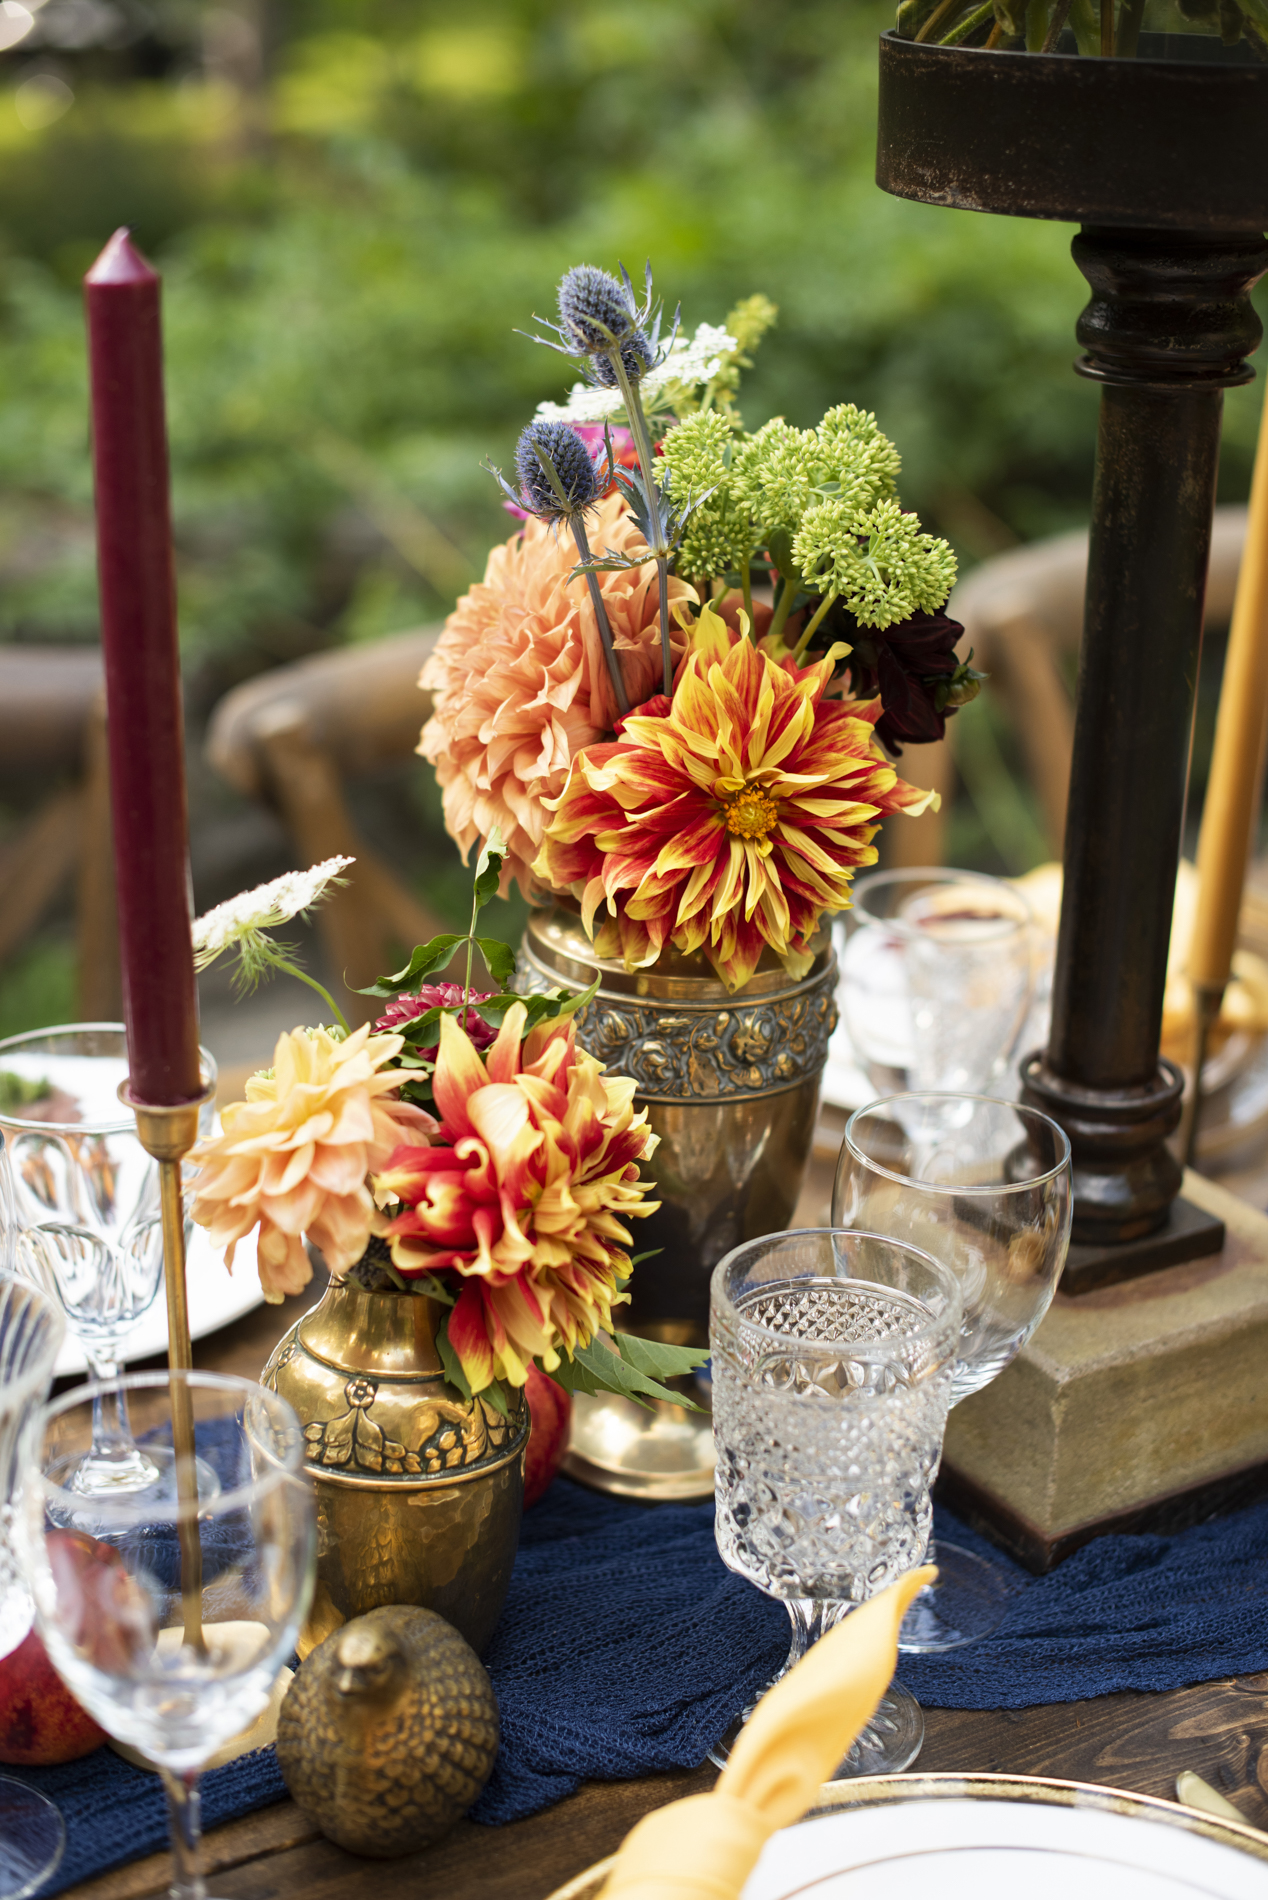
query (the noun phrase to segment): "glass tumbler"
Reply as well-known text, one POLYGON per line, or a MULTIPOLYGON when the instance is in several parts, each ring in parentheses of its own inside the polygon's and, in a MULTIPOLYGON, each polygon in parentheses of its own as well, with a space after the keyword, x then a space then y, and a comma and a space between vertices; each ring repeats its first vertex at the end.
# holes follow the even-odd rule
MULTIPOLYGON (((81 1024, 35 1031, 0 1042, 0 1133, 4 1139, 16 1241, 15 1270, 56 1297, 97 1381, 112 1382, 125 1356, 129 1336, 154 1303, 162 1280, 163 1256, 157 1164, 140 1144, 134 1116, 117 1098, 128 1071, 126 1036, 122 1024, 81 1024)), ((72 1482, 83 1495, 136 1490, 170 1477, 168 1459, 135 1445, 120 1388, 99 1399, 96 1436, 72 1482)), ((200 1051, 204 1080, 214 1084, 216 1065, 207 1051, 200 1051)), ((210 1469, 201 1471, 200 1485, 215 1483, 210 1469)))
MULTIPOLYGON (((881 1232, 933 1254, 954 1271, 961 1288, 964 1312, 950 1401, 955 1405, 996 1378, 1032 1336, 1050 1305, 1067 1253, 1073 1212, 1069 1141, 1058 1125, 1037 1110, 982 1096, 913 1093, 884 1099, 856 1111, 847 1124, 836 1172, 832 1219, 843 1227, 881 1232)), ((943 1650, 977 1639, 999 1624, 1008 1594, 1001 1569, 954 1545, 938 1544, 938 1580, 918 1595, 904 1622, 899 1648, 911 1652, 943 1650)))
MULTIPOLYGON (((960 1293, 955 1275, 932 1256, 882 1235, 824 1229, 795 1231, 746 1243, 723 1258, 712 1275, 710 1332, 716 1472, 716 1541, 725 1564, 788 1607, 793 1633, 786 1671, 832 1623, 923 1560, 933 1518, 929 1491, 939 1463, 961 1320, 960 1293)), ((923 1739, 923 1717, 913 1696, 893 1685, 836 1776, 899 1772, 915 1757, 923 1739)), ((710 1758, 722 1763, 747 1710, 710 1758)))
POLYGON ((838 994, 849 1039, 875 1090, 950 1089, 989 1092, 1005 1074, 1030 1008, 1035 942, 1031 910, 1023 894, 1002 880, 966 871, 918 868, 870 874, 855 882, 853 907, 845 915, 846 935, 838 994))
MULTIPOLYGON (((24 1641, 33 1620, 32 1601, 15 1547, 13 1518, 19 1491, 24 1438, 48 1390, 64 1332, 63 1316, 43 1292, 6 1274, 0 1276, 0 1656, 8 1656, 24 1641)), ((55 1805, 13 1778, 0 1776, 0 1900, 19 1900, 42 1886, 59 1864, 65 1845, 65 1827, 55 1805)))
POLYGON ((76 1387, 46 1406, 28 1448, 21 1522, 22 1548, 41 1634, 57 1673, 110 1736, 140 1751, 160 1768, 169 1798, 174 1865, 173 1900, 204 1900, 199 1870, 199 1774, 207 1759, 261 1716, 280 1670, 294 1648, 311 1596, 315 1557, 315 1505, 299 1421, 286 1401, 247 1380, 197 1370, 128 1374, 108 1396, 113 1405, 126 1392, 144 1444, 173 1445, 173 1414, 192 1413, 199 1457, 214 1466, 221 1484, 216 1497, 183 1503, 160 1488, 93 1500, 94 1535, 75 1529, 83 1498, 64 1484, 93 1441, 94 1387, 76 1387))

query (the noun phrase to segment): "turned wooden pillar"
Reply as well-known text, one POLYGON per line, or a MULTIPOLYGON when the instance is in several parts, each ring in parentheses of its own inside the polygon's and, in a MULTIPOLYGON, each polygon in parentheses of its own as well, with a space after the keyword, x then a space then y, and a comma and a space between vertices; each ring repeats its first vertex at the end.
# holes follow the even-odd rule
POLYGON ((1162 1227, 1179 1190, 1182 1170, 1165 1144, 1179 1119, 1183 1077, 1158 1055, 1171 915, 1181 843, 1224 390, 1252 377, 1246 359, 1262 336, 1248 293, 1268 265, 1264 240, 1085 228, 1072 249, 1094 292, 1076 333, 1086 351, 1079 372, 1103 384, 1065 855, 1065 882, 1048 1050, 1024 1063, 1025 1096, 1065 1126, 1074 1151, 1077 1243, 1122 1243, 1162 1227))

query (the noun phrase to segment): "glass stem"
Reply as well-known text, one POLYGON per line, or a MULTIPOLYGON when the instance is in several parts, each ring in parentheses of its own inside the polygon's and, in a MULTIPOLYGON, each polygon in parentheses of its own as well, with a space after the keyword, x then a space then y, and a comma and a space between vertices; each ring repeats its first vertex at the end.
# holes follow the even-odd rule
MULTIPOLYGON (((109 1395, 96 1394, 93 1401, 92 1454, 94 1458, 118 1460, 129 1455, 135 1446, 124 1392, 120 1389, 109 1395)), ((100 1360, 95 1357, 91 1359, 92 1376, 97 1382, 108 1382, 119 1378, 119 1362, 112 1360, 100 1360)))
POLYGON ((206 1891, 200 1870, 200 1845, 201 1831, 199 1777, 197 1771, 180 1776, 165 1768, 161 1772, 168 1799, 171 1843, 173 1858, 173 1877, 170 1889, 171 1900, 205 1900, 206 1891))
POLYGON ((785 1603, 792 1625, 792 1641, 784 1673, 799 1663, 809 1649, 840 1617, 842 1605, 835 1601, 816 1599, 786 1599, 785 1603))

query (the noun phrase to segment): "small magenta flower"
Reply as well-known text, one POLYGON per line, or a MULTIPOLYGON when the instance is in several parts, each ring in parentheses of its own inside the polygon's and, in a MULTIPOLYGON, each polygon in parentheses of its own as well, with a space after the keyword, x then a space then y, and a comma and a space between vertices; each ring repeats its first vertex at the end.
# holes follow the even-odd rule
MULTIPOLYGON (((458 983, 422 984, 416 992, 401 994, 392 1000, 374 1026, 374 1034, 399 1033, 406 1024, 418 1018, 431 1008, 460 1008, 463 1000, 463 986, 458 983)), ((463 1025, 469 1038, 477 1050, 491 1046, 498 1032, 480 1016, 474 1007, 468 1007, 463 1025)), ((440 1038, 437 1031, 437 1043, 417 1051, 425 1059, 434 1059, 440 1038)), ((471 991, 468 1004, 475 1005, 487 1000, 491 994, 471 991)))

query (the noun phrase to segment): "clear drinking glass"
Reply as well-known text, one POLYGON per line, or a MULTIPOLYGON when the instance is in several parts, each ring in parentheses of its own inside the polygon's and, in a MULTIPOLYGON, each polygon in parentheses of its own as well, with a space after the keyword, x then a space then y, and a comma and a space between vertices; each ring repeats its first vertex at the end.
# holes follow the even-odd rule
MULTIPOLYGON (((125 1357, 127 1341, 156 1298, 164 1274, 157 1163, 140 1144, 134 1116, 117 1098, 128 1073, 126 1033, 119 1024, 82 1024, 41 1030, 0 1041, 0 1135, 4 1136, 16 1235, 15 1271, 57 1298, 98 1382, 113 1381, 125 1357)), ((164 1479, 170 1464, 159 1452, 136 1447, 122 1397, 99 1401, 97 1433, 74 1482, 83 1495, 139 1489, 164 1479)), ((215 1084, 216 1065, 206 1050, 200 1052, 205 1082, 215 1084)), ((209 1469, 199 1476, 204 1486, 215 1481, 209 1469)))
MULTIPOLYGON (((34 1616, 31 1598, 14 1546, 13 1517, 21 1475, 21 1453, 24 1433, 47 1392, 64 1332, 64 1318, 43 1292, 7 1275, 0 1276, 0 1658, 11 1654, 25 1639, 34 1616)), ((54 1803, 10 1777, 0 1777, 0 1900, 19 1900, 42 1886, 56 1868, 64 1851, 65 1829, 54 1803)))
POLYGON ((875 1089, 889 1092, 903 1088, 987 1091, 1006 1073, 1029 1009, 1033 982, 1034 938, 1032 913, 1024 895, 1000 879, 954 869, 916 868, 865 875, 855 883, 852 908, 845 914, 846 937, 838 994, 850 1040, 875 1089))
MULTIPOLYGON (((955 1274, 930 1255, 886 1237, 827 1229, 794 1231, 746 1243, 726 1256, 712 1273, 710 1326, 717 1544, 726 1565, 786 1605, 794 1628, 787 1669, 841 1616, 923 1560, 932 1520, 930 1489, 940 1457, 961 1320, 961 1298, 955 1274)), ((836 1776, 899 1772, 914 1758, 923 1740, 923 1717, 913 1696, 893 1685, 836 1776)), ((710 1758, 721 1763, 748 1710, 710 1758)))
POLYGON ((173 1412, 192 1411, 199 1455, 219 1473, 220 1492, 187 1505, 159 1490, 96 1497, 90 1505, 64 1484, 93 1441, 94 1387, 76 1388, 47 1405, 29 1444, 21 1520, 22 1552, 35 1601, 38 1625, 52 1662, 73 1693, 112 1737, 137 1749, 160 1768, 170 1801, 175 1900, 204 1900, 198 1866, 200 1769, 215 1752, 259 1718, 294 1647, 310 1600, 315 1556, 315 1495, 304 1469, 302 1427, 288 1403, 251 1381, 196 1370, 129 1374, 107 1395, 113 1404, 125 1390, 144 1443, 173 1444, 173 1412), (91 1508, 94 1535, 69 1528, 91 1508))
MULTIPOLYGON (((906 1094, 879 1101, 856 1111, 847 1124, 834 1187, 833 1220, 843 1227, 879 1232, 932 1253, 954 1271, 963 1293, 963 1320, 950 1402, 957 1403, 996 1378, 1032 1336, 1050 1304, 1068 1251, 1072 1208, 1069 1140, 1057 1124, 1037 1110, 986 1097, 949 1094, 906 1094)), ((939 1580, 919 1594, 904 1623, 899 1647, 910 1652, 942 1650, 976 1640, 999 1624, 1008 1593, 1000 1568, 954 1545, 938 1544, 939 1580)))

